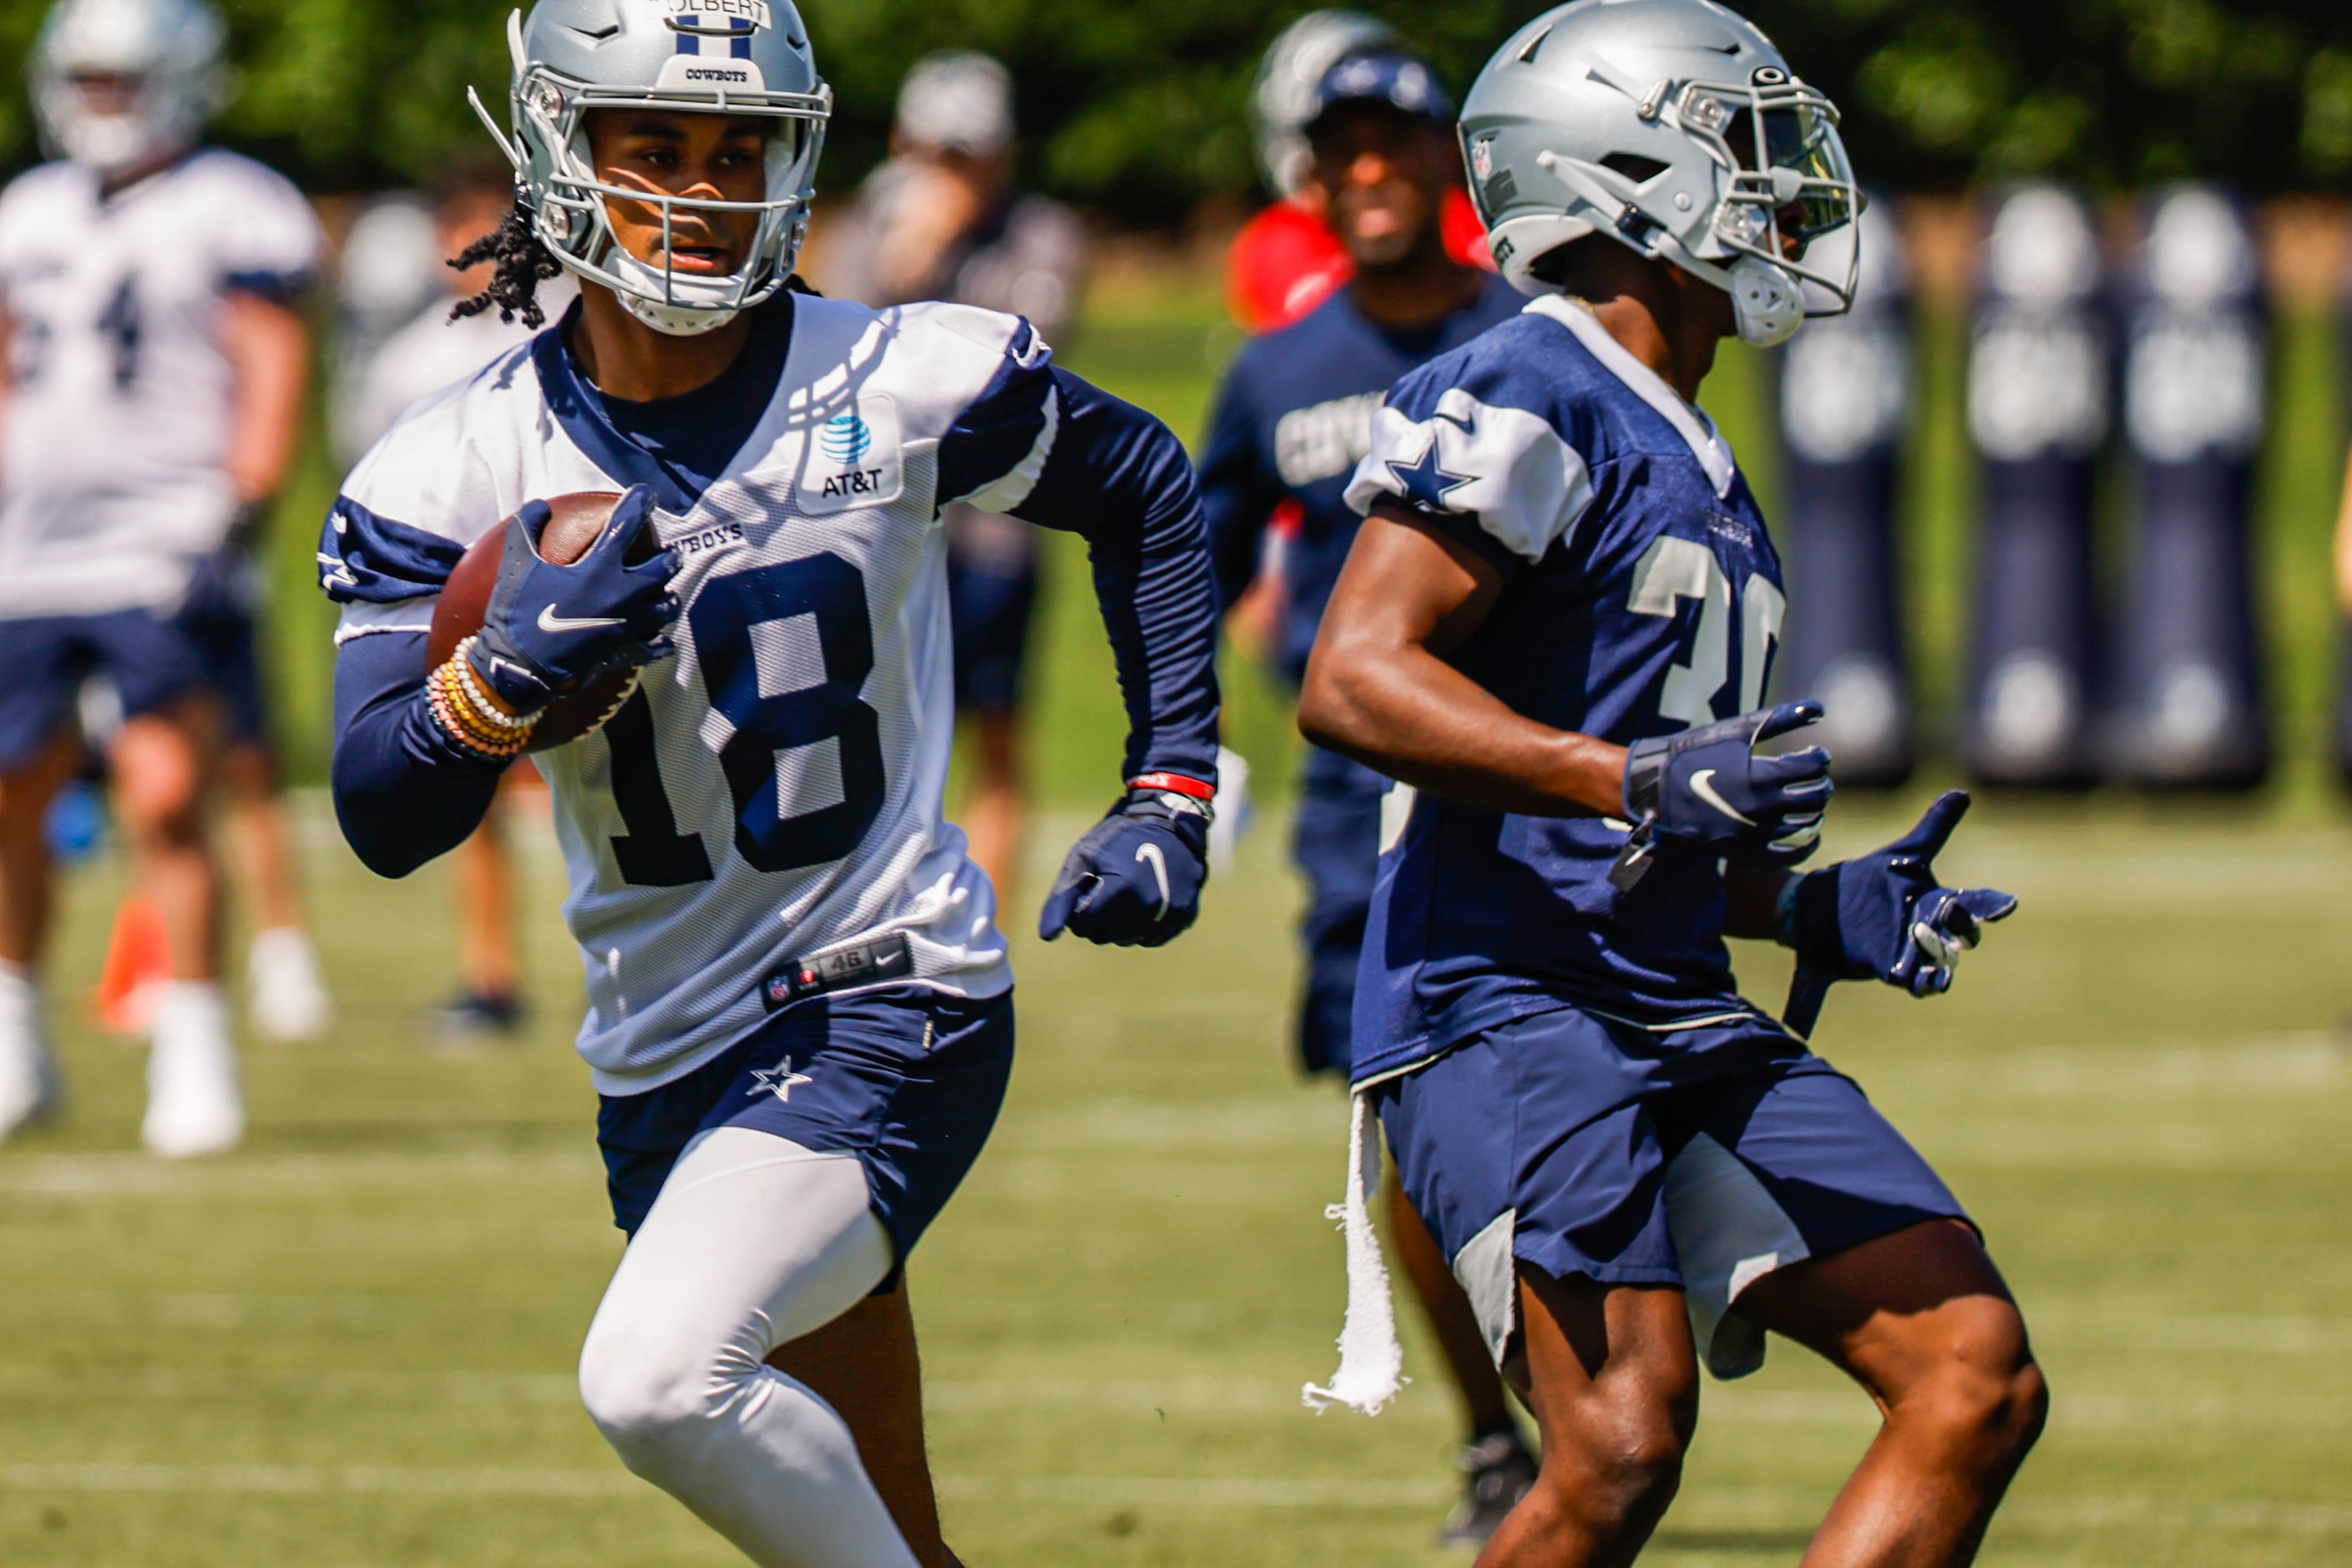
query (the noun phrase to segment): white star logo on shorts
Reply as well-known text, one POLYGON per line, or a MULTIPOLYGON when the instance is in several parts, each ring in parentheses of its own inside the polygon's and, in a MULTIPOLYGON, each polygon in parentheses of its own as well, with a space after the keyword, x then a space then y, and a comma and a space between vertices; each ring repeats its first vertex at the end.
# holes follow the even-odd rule
POLYGON ((755 1081, 754 1087, 746 1093, 756 1098, 762 1090, 772 1092, 781 1102, 789 1103, 792 1089, 814 1082, 812 1077, 795 1071, 793 1058, 786 1057, 775 1069, 755 1070, 752 1076, 755 1081))

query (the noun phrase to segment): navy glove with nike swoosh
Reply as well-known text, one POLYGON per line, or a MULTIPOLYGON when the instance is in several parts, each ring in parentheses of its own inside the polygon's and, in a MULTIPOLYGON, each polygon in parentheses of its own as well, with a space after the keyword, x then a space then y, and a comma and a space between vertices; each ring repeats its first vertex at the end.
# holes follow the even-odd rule
POLYGON ((1758 754, 1756 745, 1818 722, 1824 710, 1820 703, 1802 700, 1634 743, 1628 751, 1623 790, 1627 816, 1634 825, 1633 837, 1611 875, 1621 889, 1630 889, 1647 869, 1657 840, 1678 843, 1727 858, 1782 867, 1799 864, 1815 848, 1832 791, 1830 753, 1817 745, 1781 757, 1758 754))
POLYGON ((669 582, 681 564, 676 553, 662 550, 635 566, 625 562, 629 549, 651 524, 656 496, 650 487, 637 486, 623 496, 604 532, 583 555, 567 566, 542 560, 537 544, 552 514, 545 501, 528 501, 507 524, 499 575, 470 658, 473 669, 504 701, 520 711, 535 711, 609 670, 654 663, 670 653, 669 634, 682 609, 669 582))
POLYGON ((1954 889, 1938 885, 1932 865, 1971 805, 1967 792, 1951 791, 1939 797, 1906 836, 1872 854, 1799 878, 1782 893, 1782 941, 1797 952, 1798 966, 1785 1020, 1799 1035, 1810 1035, 1830 984, 1844 980, 1876 979, 1922 997, 1948 991, 1961 954, 1978 944, 1984 926, 2007 918, 2019 905, 2016 897, 1995 889, 1954 889))
POLYGON ((1050 942, 1067 931, 1100 945, 1158 947, 1172 940, 1193 924, 1208 874, 1207 844, 1214 812, 1208 799, 1154 786, 1147 778, 1131 785, 1129 794, 1075 846, 1042 909, 1039 935, 1050 942))

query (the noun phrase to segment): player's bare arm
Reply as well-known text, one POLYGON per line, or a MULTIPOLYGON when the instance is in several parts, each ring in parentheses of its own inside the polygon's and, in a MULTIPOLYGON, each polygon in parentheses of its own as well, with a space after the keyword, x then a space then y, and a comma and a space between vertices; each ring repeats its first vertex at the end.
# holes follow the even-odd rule
POLYGON ((1555 730, 1517 713, 1443 658, 1477 630, 1503 582, 1496 567, 1471 549, 1432 530, 1399 505, 1381 504, 1367 518, 1331 600, 1308 670, 1297 721, 1306 738, 1408 784, 1469 805, 1536 816, 1612 816, 1621 811, 1626 749, 1589 736, 1555 730))
POLYGON ((1793 873, 1774 867, 1737 865, 1725 868, 1727 910, 1723 933, 1727 937, 1748 940, 1773 940, 1779 933, 1780 899, 1793 873))
POLYGON ((235 290, 222 303, 221 350, 230 364, 235 387, 230 442, 224 466, 243 507, 268 501, 282 488, 292 467, 300 433, 302 403, 308 381, 310 353, 310 332, 300 315, 288 302, 235 290))
POLYGON ((1791 865, 1811 851, 1831 792, 1828 753, 1817 746, 1774 757, 1757 745, 1803 728, 1820 717, 1818 704, 1797 703, 1626 745, 1543 724, 1512 709, 1451 661, 1480 629, 1507 581, 1493 559, 1434 527, 1396 500, 1373 502, 1323 623, 1302 700, 1299 724, 1308 738, 1433 795, 1460 804, 1533 816, 1627 818, 1634 828, 1620 871, 1631 885, 1659 839, 1717 849, 1731 859, 1791 865))

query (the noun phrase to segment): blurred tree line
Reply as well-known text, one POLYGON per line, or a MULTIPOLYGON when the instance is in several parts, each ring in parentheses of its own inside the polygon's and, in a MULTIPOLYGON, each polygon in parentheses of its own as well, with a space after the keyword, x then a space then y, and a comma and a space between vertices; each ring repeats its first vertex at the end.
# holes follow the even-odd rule
MULTIPOLYGON (((2352 174, 2352 7, 2294 0, 1753 0, 1749 12, 1846 110, 1849 142, 1866 178, 1893 188, 1927 190, 2031 172, 2069 175, 2107 187, 2192 174, 2232 180, 2257 193, 2326 185, 2352 174)), ((1310 5, 1288 0, 805 0, 821 66, 840 98, 825 184, 839 191, 880 156, 898 77, 923 52, 953 45, 990 49, 1017 72, 1031 182, 1131 226, 1173 226, 1205 198, 1248 196, 1255 184, 1244 108, 1258 54, 1282 26, 1310 5)), ((486 144, 462 101, 469 82, 501 108, 506 70, 501 0, 226 0, 240 90, 218 133, 321 192, 426 182, 451 158, 478 156, 486 144)), ((1420 42, 1458 91, 1510 29, 1546 7, 1535 0, 1362 0, 1420 42)), ((0 68, 18 79, 47 0, 0 0, 0 68)), ((22 93, 0 97, 0 163, 17 167, 38 154, 22 93)))

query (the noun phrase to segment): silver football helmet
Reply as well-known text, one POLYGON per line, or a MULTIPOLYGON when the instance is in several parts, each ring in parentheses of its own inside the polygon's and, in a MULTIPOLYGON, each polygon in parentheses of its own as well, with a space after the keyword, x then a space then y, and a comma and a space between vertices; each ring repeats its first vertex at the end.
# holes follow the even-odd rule
POLYGON ((612 290, 634 315, 662 332, 687 337, 714 330, 782 289, 802 248, 833 93, 817 74, 804 26, 790 0, 539 0, 527 22, 520 10, 509 17, 511 138, 501 131, 474 93, 468 98, 515 167, 540 239, 568 270, 612 290), (764 199, 749 203, 674 196, 599 181, 590 153, 586 121, 594 109, 648 109, 769 117, 777 122, 768 153, 764 199), (740 271, 723 279, 677 274, 667 245, 659 266, 636 259, 616 241, 605 204, 613 198, 660 209, 666 235, 678 212, 756 212, 761 223, 751 257, 740 271))
POLYGON ((1501 270, 1522 292, 1543 293, 1550 287, 1528 270, 1547 253, 1591 233, 1603 233, 1644 256, 1664 259, 1731 294, 1742 340, 1767 347, 1790 337, 1807 314, 1841 313, 1853 300, 1858 259, 1855 220, 1862 205, 1829 99, 1798 80, 1774 45, 1753 24, 1710 0, 1579 0, 1544 14, 1515 35, 1486 67, 1466 98, 1461 127, 1472 188, 1501 270))
POLYGON ((60 0, 50 12, 30 54, 31 93, 47 152, 111 174, 192 146, 225 96, 226 79, 219 63, 225 33, 218 15, 202 0, 60 0), (119 78, 120 86, 93 93, 85 79, 119 78))
POLYGON ((1318 86, 1332 68, 1351 55, 1404 47, 1401 36, 1385 22, 1355 10, 1326 9, 1311 12, 1292 24, 1271 45, 1262 61, 1251 98, 1253 135, 1262 169, 1271 187, 1283 197, 1296 196, 1312 170, 1312 153, 1304 132, 1315 110, 1318 86))

